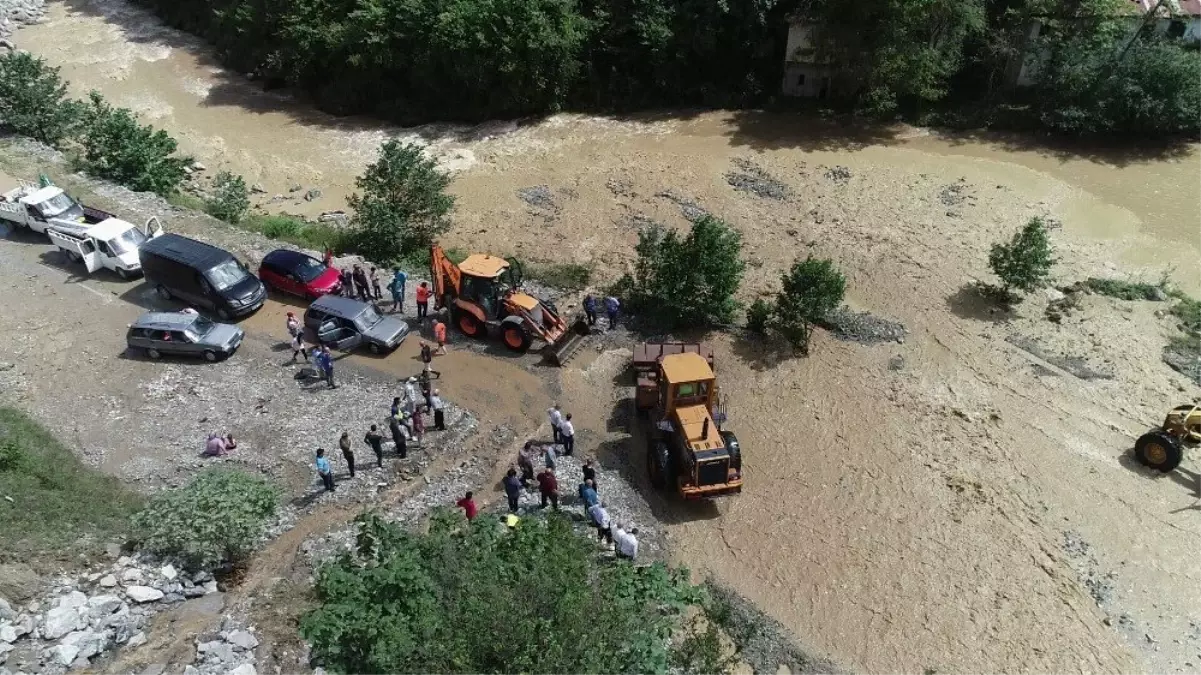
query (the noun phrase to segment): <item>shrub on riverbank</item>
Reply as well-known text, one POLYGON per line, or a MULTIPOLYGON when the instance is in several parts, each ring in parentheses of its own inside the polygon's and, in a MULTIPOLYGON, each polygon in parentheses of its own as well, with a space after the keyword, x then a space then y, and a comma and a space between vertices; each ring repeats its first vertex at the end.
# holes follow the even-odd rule
POLYGON ((661 564, 639 567, 623 561, 608 561, 599 556, 593 540, 576 535, 568 519, 555 514, 544 520, 530 515, 510 530, 495 516, 483 515, 467 523, 458 512, 435 511, 427 534, 412 533, 372 515, 359 517, 358 550, 320 568, 316 588, 319 606, 301 621, 301 630, 318 664, 337 672, 592 673, 666 673, 670 658, 669 639, 688 605, 702 600, 700 589, 689 584, 686 570, 672 570, 661 564))
POLYGON ((46 554, 69 554, 72 558, 89 548, 99 548, 109 541, 122 541, 128 531, 129 517, 141 504, 141 498, 121 485, 118 479, 86 466, 47 430, 23 412, 11 407, 0 407, 0 495, 6 498, 0 504, 0 562, 26 562, 46 554))
POLYGON ((47 65, 44 60, 25 53, 18 52, 5 56, 0 56, 0 122, 16 133, 56 147, 69 137, 78 118, 79 104, 69 100, 66 94, 67 86, 59 75, 59 69, 47 65))
POLYGON ((225 562, 238 563, 248 556, 262 535, 267 522, 277 509, 280 490, 264 478, 236 470, 211 468, 202 472, 185 487, 170 490, 157 494, 146 507, 134 516, 133 523, 137 544, 144 549, 161 556, 177 558, 190 569, 208 569, 225 562))

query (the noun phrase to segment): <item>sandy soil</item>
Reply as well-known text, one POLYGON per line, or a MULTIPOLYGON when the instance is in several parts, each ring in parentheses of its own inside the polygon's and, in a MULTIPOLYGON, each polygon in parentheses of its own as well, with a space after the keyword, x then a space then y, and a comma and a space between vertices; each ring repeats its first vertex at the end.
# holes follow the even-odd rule
MULTIPOLYGON (((832 257, 847 272, 852 305, 904 323, 910 331, 903 343, 868 347, 818 334, 811 358, 796 359, 741 335, 712 334, 731 422, 743 442, 748 484, 740 498, 690 508, 652 494, 641 476, 641 446, 624 419, 623 352, 599 353, 552 374, 508 362, 497 355, 463 351, 461 371, 444 386, 494 425, 534 419, 558 395, 581 429, 580 449, 641 486, 678 562, 717 577, 756 602, 814 650, 859 671, 1194 672, 1201 666, 1201 595, 1195 554, 1201 529, 1196 457, 1171 476, 1151 476, 1127 460, 1132 440, 1175 404, 1199 398, 1201 391, 1159 361, 1173 322, 1155 315, 1161 305, 1088 297, 1082 309, 1057 326, 1042 318, 1046 299, 1036 293, 1012 317, 990 312, 968 285, 986 277, 987 248, 1034 214, 1054 218, 1063 225, 1053 233, 1063 283, 1093 275, 1157 277, 1167 269, 1184 288, 1201 289, 1201 244, 1196 237, 1201 178, 1195 147, 1180 155, 1108 161, 992 140, 951 142, 912 131, 854 134, 788 118, 716 113, 626 122, 565 117, 461 143, 474 159, 453 184, 460 203, 447 244, 481 251, 595 265, 598 283, 614 278, 628 265, 639 225, 651 220, 684 228, 684 205, 718 214, 743 232, 749 264, 742 300, 772 291, 781 269, 807 253, 832 257), (783 199, 734 190, 729 173, 747 173, 747 161, 779 184, 783 199), (1057 365, 1063 356, 1079 358, 1109 379, 1081 379, 1057 365), (524 201, 517 190, 544 185, 551 199, 524 201)), ((208 126, 227 125, 230 146, 262 141, 251 124, 235 102, 218 109, 242 117, 215 122, 180 98, 162 123, 193 130, 192 143, 203 149, 208 126)), ((397 375, 416 368, 403 354, 368 365, 397 375)), ((134 57, 119 87, 135 87, 138 71, 162 60, 134 57)), ((277 147, 320 165, 315 147, 294 142, 277 147)), ((48 46, 55 21, 24 34, 48 46)), ((330 165, 346 176, 361 152, 330 165)), ((217 149, 214 154, 236 169, 239 154, 217 149)), ((266 331, 278 320, 269 310, 261 320, 266 331)), ((88 69, 77 63, 71 78, 88 78, 88 69)), ((110 362, 99 358, 87 368, 102 372, 110 362)))

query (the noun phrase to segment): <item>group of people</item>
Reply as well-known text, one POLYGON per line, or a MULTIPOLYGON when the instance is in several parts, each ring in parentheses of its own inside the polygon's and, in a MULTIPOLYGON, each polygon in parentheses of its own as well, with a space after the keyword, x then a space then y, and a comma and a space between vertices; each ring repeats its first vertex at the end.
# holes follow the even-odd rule
MULTIPOLYGON (((638 528, 624 522, 614 522, 609 513, 607 504, 600 499, 596 470, 589 458, 582 467, 582 480, 577 489, 577 494, 592 527, 596 529, 599 541, 612 548, 618 557, 635 560, 638 552, 638 528)), ((528 489, 532 472, 532 455, 535 445, 532 441, 526 443, 520 456, 518 468, 510 468, 502 482, 511 514, 517 513, 522 492, 528 489)), ((549 444, 544 451, 545 468, 535 476, 540 497, 540 507, 545 508, 549 505, 558 511, 560 493, 554 460, 556 444, 549 444)), ((464 509, 469 519, 474 517, 476 509, 470 492, 457 505, 464 509)))
POLYGON ((361 264, 354 264, 352 268, 342 268, 339 272, 341 291, 345 297, 357 298, 364 302, 368 302, 382 300, 381 285, 378 276, 376 267, 371 266, 369 274, 361 264))
MULTIPOLYGON (((389 414, 389 425, 395 451, 400 458, 407 458, 408 446, 412 440, 421 445, 426 431, 425 414, 433 414, 433 430, 445 431, 445 404, 437 389, 433 389, 426 371, 421 378, 411 377, 404 383, 404 395, 394 397, 389 414)), ((384 437, 377 424, 371 424, 362 441, 371 449, 377 460, 377 468, 383 468, 384 446, 384 437)), ((327 492, 336 490, 332 469, 324 448, 318 448, 316 456, 316 470, 327 492)), ((349 432, 343 431, 339 439, 338 444, 346 464, 349 476, 354 479, 356 472, 356 463, 349 432)), ((429 347, 423 343, 424 349, 429 347)))
MULTIPOLYGON (((302 327, 294 312, 288 311, 286 317, 286 327, 291 339, 292 357, 291 361, 295 362, 298 356, 303 356, 306 362, 310 362, 310 349, 304 340, 302 327)), ((311 349, 313 357, 311 362, 318 372, 319 376, 326 381, 328 388, 337 388, 334 379, 334 358, 328 346, 318 345, 311 349)))
MULTIPOLYGON (((608 320, 608 327, 610 330, 617 327, 621 303, 616 297, 612 295, 605 296, 602 301, 608 320)), ((589 326, 595 326, 597 321, 598 300, 590 293, 585 296, 583 303, 583 307, 586 317, 589 326)))
POLYGON ((228 434, 222 435, 218 433, 210 433, 207 437, 204 450, 202 454, 206 457, 215 457, 222 456, 231 451, 237 448, 237 443, 232 434, 228 434))

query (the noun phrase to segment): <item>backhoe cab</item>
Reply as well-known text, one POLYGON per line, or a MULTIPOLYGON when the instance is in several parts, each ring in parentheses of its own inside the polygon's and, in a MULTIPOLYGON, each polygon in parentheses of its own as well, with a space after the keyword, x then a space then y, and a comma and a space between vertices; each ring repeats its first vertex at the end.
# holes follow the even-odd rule
POLYGON ((456 266, 437 243, 431 247, 431 272, 436 310, 448 308, 451 320, 461 332, 470 337, 486 338, 490 329, 496 329, 506 347, 517 352, 526 352, 536 339, 546 343, 544 353, 554 365, 561 365, 578 350, 589 331, 586 322, 579 320, 569 327, 551 303, 539 300, 521 291, 522 269, 519 261, 475 253, 456 266))
POLYGON ((720 429, 726 417, 720 405, 717 381, 712 366, 712 350, 700 344, 667 343, 638 345, 635 349, 634 365, 638 386, 635 401, 639 411, 648 413, 652 425, 648 441, 647 467, 654 487, 675 489, 684 499, 704 499, 740 493, 742 488, 741 453, 738 438, 731 432, 720 429))

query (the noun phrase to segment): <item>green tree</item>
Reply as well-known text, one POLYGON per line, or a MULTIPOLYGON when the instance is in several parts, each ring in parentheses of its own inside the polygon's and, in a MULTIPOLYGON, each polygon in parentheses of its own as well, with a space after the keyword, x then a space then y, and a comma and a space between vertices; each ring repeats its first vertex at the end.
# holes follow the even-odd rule
POLYGON ((80 168, 97 177, 111 180, 136 191, 148 191, 163 195, 173 193, 186 175, 185 168, 190 165, 192 158, 176 155, 177 142, 164 131, 140 125, 131 110, 111 107, 98 92, 90 92, 88 103, 82 115, 83 129, 80 141, 82 152, 79 160, 80 168))
POLYGON ((355 181, 361 193, 352 194, 347 203, 355 212, 353 223, 359 250, 369 259, 383 263, 402 257, 406 253, 425 247, 449 227, 448 215, 454 206, 454 198, 446 192, 451 180, 449 175, 439 170, 435 161, 424 156, 422 148, 416 144, 402 143, 393 139, 381 146, 378 160, 367 168, 366 172, 355 181))
POLYGON ((205 209, 210 215, 221 220, 236 224, 244 217, 250 206, 248 189, 242 176, 232 174, 226 171, 221 171, 215 177, 212 185, 213 191, 210 197, 206 200, 205 209))
POLYGON ((781 276, 782 290, 778 293, 771 326, 781 333, 794 348, 807 355, 813 325, 823 322, 828 314, 841 304, 845 294, 846 279, 830 259, 816 259, 810 256, 803 260, 795 261, 788 273, 781 276))
POLYGON ((746 264, 740 259, 741 235, 719 219, 707 214, 694 221, 688 235, 682 238, 677 233, 658 226, 647 228, 640 232, 630 301, 636 311, 650 313, 673 327, 709 326, 732 323, 739 307, 735 298, 746 264))
POLYGON ((465 523, 459 513, 436 512, 427 534, 410 533, 373 515, 360 516, 357 551, 319 568, 316 586, 318 607, 301 620, 301 634, 312 644, 314 657, 326 668, 345 673, 437 672, 442 673, 663 673, 669 664, 668 639, 687 605, 702 600, 699 589, 688 584, 686 570, 671 570, 659 563, 645 567, 599 560, 593 542, 576 534, 567 518, 525 518, 511 530, 489 515, 465 523))
POLYGON ((992 270, 1002 281, 1002 293, 1010 303, 1021 299, 1011 291, 1017 289, 1028 293, 1033 291, 1046 283, 1055 260, 1045 224, 1042 218, 1034 217, 1006 243, 997 243, 992 246, 989 256, 989 265, 992 270))
POLYGON ((281 491, 265 479, 240 471, 214 468, 205 470, 186 486, 159 493, 132 520, 135 541, 144 549, 156 554, 180 559, 189 569, 209 569, 223 562, 239 563, 248 557, 263 534, 267 521, 276 511, 281 491))
POLYGON ((775 309, 762 298, 757 298, 747 310, 747 317, 746 326, 748 330, 761 335, 766 334, 775 309))
POLYGON ((79 116, 79 104, 66 98, 67 85, 59 75, 59 68, 48 66, 44 60, 24 52, 11 52, 0 56, 0 121, 14 132, 53 146, 59 146, 69 136, 79 116))

